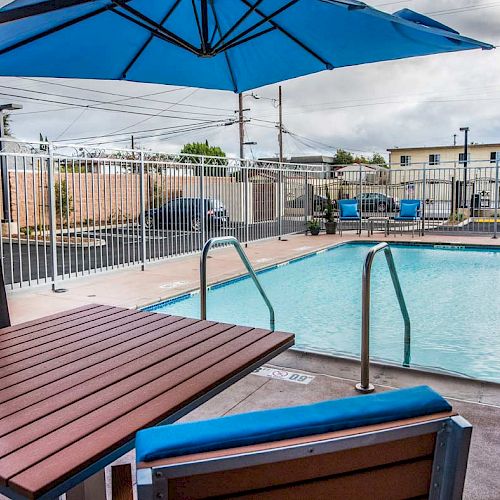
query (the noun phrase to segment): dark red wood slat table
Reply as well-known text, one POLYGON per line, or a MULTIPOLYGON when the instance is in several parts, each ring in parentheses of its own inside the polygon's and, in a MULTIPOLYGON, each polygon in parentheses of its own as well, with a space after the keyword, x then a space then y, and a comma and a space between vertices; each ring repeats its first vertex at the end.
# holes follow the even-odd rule
POLYGON ((0 492, 14 498, 53 498, 76 485, 133 448, 134 436, 139 429, 163 422, 173 422, 281 352, 293 345, 294 335, 279 332, 99 305, 89 305, 22 324, 0 329, 0 492))

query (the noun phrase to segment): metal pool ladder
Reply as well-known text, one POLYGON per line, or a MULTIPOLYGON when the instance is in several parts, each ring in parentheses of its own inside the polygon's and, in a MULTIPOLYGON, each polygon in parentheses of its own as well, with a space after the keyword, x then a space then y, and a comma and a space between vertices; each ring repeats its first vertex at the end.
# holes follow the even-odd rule
POLYGON ((200 308, 201 306, 200 316, 202 320, 206 320, 207 310, 207 276, 206 271, 208 254, 211 248, 215 246, 226 245, 230 245, 234 246, 248 272, 269 310, 270 320, 270 327, 271 331, 275 331, 275 314, 274 309, 255 272, 239 241, 234 236, 226 236, 222 237, 217 237, 207 240, 203 247, 200 259, 200 308))
POLYGON ((369 352, 370 328, 370 294, 371 270, 374 258, 379 251, 384 250, 385 255, 399 304, 403 317, 405 326, 404 343, 404 359, 403 366, 409 366, 410 362, 410 335, 411 333, 410 320, 391 250, 387 243, 383 242, 371 248, 366 257, 363 270, 362 285, 362 323, 361 346, 361 382, 355 386, 358 391, 364 393, 369 393, 374 391, 374 387, 369 380, 369 374, 370 356, 369 352))

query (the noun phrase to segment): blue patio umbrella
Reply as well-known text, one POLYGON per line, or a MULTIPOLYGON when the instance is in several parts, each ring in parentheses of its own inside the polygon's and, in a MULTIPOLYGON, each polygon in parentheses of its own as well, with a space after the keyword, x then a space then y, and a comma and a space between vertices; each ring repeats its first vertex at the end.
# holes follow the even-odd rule
POLYGON ((479 48, 490 49, 494 46, 462 36, 456 31, 432 19, 407 9, 389 15, 356 0, 52 0, 48 1, 16 0, 0 9, 0 76, 34 76, 122 80, 228 90, 238 92, 312 73, 365 63, 479 48))

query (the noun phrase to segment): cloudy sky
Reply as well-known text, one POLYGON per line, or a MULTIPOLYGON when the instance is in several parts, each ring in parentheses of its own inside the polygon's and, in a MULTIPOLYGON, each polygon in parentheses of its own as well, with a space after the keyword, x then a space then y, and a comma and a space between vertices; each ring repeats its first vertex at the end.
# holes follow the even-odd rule
MULTIPOLYGON (((284 115, 286 155, 331 154, 339 147, 361 153, 385 152, 388 147, 450 144, 461 126, 470 126, 472 142, 500 142, 500 49, 491 51, 475 51, 380 63, 325 72, 283 83, 284 115)), ((0 97, 5 102, 23 103, 24 109, 13 116, 13 132, 20 139, 37 140, 40 132, 51 140, 96 143, 128 147, 131 132, 137 136, 154 135, 140 140, 140 145, 155 150, 176 152, 187 142, 207 140, 235 156, 238 152, 238 130, 236 125, 193 131, 182 131, 193 123, 189 118, 216 120, 233 118, 238 98, 232 93, 135 83, 13 78, 0 78, 0 97), (99 103, 119 101, 122 109, 144 114, 121 113, 94 109, 99 103), (175 135, 166 133, 169 127, 180 127, 175 135), (38 101, 34 98, 61 102, 51 103, 38 101)), ((500 46, 500 1, 484 0, 374 0, 367 3, 389 13, 405 7, 427 14, 469 36, 500 46)), ((245 107, 252 109, 247 113, 246 140, 258 142, 246 151, 248 157, 273 156, 277 153, 276 110, 277 85, 255 90, 260 99, 245 98, 245 107)))

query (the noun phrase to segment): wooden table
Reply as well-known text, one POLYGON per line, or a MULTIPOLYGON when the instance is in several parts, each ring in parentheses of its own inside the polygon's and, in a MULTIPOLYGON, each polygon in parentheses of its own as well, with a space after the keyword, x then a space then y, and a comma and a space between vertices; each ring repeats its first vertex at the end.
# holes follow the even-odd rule
POLYGON ((176 420, 293 344, 293 335, 252 328, 100 305, 91 305, 0 330, 0 492, 14 498, 53 498, 91 476, 133 447, 135 433, 141 428, 176 420))

